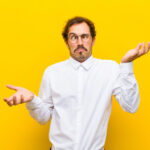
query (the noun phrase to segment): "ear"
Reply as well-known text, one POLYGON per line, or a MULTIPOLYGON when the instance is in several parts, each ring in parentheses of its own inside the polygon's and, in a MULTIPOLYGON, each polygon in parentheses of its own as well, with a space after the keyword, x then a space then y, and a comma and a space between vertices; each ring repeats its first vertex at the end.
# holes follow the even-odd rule
POLYGON ((69 48, 68 42, 66 40, 65 43, 68 48, 69 48))
POLYGON ((92 41, 92 46, 94 46, 95 42, 95 36, 92 41))

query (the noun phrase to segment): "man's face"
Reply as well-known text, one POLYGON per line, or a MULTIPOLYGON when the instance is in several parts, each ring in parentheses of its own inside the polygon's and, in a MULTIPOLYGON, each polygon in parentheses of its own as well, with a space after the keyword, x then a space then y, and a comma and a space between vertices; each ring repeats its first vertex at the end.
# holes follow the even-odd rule
POLYGON ((72 25, 69 29, 68 34, 68 38, 67 45, 70 51, 70 55, 76 60, 80 62, 82 62, 89 58, 91 56, 92 52, 92 47, 94 44, 95 40, 94 38, 93 40, 91 35, 89 26, 84 22, 83 23, 72 25))

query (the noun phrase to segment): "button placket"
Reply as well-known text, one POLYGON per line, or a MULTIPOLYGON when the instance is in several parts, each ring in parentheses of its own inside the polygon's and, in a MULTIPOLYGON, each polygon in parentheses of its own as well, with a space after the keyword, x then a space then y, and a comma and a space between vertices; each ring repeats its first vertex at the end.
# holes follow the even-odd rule
MULTIPOLYGON (((83 86, 83 79, 84 71, 82 66, 81 65, 78 69, 78 98, 77 102, 78 106, 77 113, 77 125, 76 123, 77 127, 77 138, 76 139, 77 143, 79 143, 81 130, 81 121, 82 117, 81 119, 82 115, 82 109, 81 111, 82 107, 82 100, 83 86)), ((76 148, 77 150, 77 147, 76 148)))

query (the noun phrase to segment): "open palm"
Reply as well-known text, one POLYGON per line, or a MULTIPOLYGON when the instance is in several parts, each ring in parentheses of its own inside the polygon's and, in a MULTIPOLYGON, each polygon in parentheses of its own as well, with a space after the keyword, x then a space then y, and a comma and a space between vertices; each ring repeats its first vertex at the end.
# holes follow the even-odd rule
POLYGON ((35 94, 30 91, 24 88, 11 85, 8 84, 7 86, 6 84, 7 88, 14 90, 16 90, 16 93, 11 96, 8 98, 4 98, 4 101, 7 102, 8 105, 10 106, 19 104, 31 101, 33 99, 34 95, 35 94))
POLYGON ((149 52, 150 48, 150 42, 148 42, 147 47, 145 47, 145 43, 144 41, 142 45, 142 43, 138 44, 138 46, 134 49, 129 50, 122 59, 121 63, 122 62, 123 63, 130 62, 143 55, 149 52))

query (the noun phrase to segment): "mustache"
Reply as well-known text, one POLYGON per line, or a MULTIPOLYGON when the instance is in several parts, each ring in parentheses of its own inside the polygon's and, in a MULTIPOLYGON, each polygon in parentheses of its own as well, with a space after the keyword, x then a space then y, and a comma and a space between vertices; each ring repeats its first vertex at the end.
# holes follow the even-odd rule
POLYGON ((75 52, 79 49, 81 48, 85 50, 85 51, 89 51, 82 45, 80 45, 73 51, 75 52))

